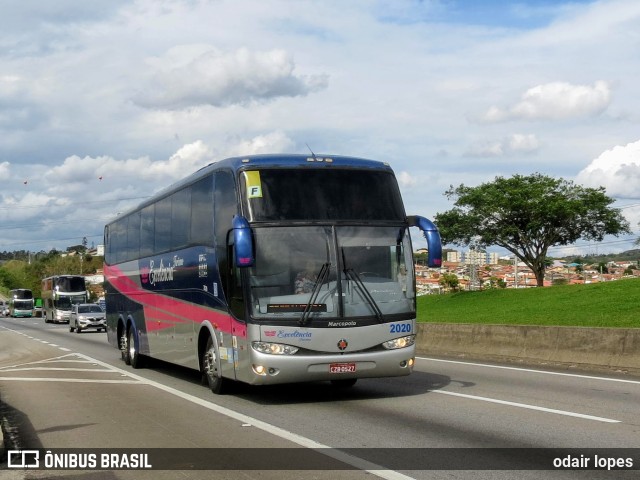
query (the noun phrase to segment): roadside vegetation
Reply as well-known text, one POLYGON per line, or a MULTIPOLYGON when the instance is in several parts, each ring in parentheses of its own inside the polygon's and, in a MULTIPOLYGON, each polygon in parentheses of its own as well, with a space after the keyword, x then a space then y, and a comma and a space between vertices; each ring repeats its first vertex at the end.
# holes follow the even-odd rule
POLYGON ((88 255, 86 247, 82 245, 71 247, 65 252, 56 251, 32 253, 24 251, 0 253, 0 294, 6 296, 12 288, 26 288, 32 290, 34 297, 40 297, 42 279, 52 275, 73 274, 71 275, 82 274, 86 275, 94 273, 103 266, 103 257, 88 255))
POLYGON ((461 292, 439 295, 429 295, 418 297, 417 306, 417 317, 419 322, 499 324, 631 328, 640 328, 640 279, 634 278, 602 283, 575 285, 560 285, 544 288, 510 289, 492 289, 483 291, 461 292))

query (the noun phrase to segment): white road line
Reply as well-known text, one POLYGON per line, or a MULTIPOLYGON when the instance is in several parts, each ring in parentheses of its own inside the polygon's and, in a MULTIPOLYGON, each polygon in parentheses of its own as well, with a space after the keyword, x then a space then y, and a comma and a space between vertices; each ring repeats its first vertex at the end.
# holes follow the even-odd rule
POLYGON ((428 390, 432 393, 447 395, 482 401, 492 403, 527 409, 573 417, 609 423, 620 423, 619 420, 610 419, 602 417, 594 416, 567 411, 553 409, 532 405, 525 404, 478 396, 442 390, 428 390))
POLYGON ((176 396, 180 398, 236 420, 243 424, 247 424, 291 442, 310 449, 323 449, 323 454, 369 473, 388 480, 413 480, 413 478, 398 472, 390 470, 354 456, 345 453, 331 447, 265 422, 192 395, 124 370, 118 368, 82 354, 76 354, 79 356, 108 368, 112 368, 142 383, 176 396))
MULTIPOLYGON (((141 384, 153 387, 238 421, 242 424, 247 424, 291 442, 310 449, 323 449, 323 454, 342 462, 355 467, 365 472, 387 480, 414 480, 413 478, 399 472, 393 471, 354 456, 345 453, 310 439, 270 424, 194 396, 170 387, 116 367, 83 354, 77 353, 75 355, 114 371, 137 381, 133 384, 141 384)), ((61 379, 23 379, 27 381, 58 381, 61 379)), ((128 381, 92 381, 96 383, 124 383, 128 381)), ((0 380, 14 380, 14 378, 6 378, 0 377, 0 380)), ((1 327, 7 330, 19 333, 5 327, 1 327)))
POLYGON ((590 379, 615 382, 635 384, 640 385, 640 381, 636 380, 630 380, 597 376, 593 376, 578 374, 565 373, 523 368, 487 364, 461 361, 440 359, 425 357, 416 357, 416 359, 434 362, 450 363, 488 368, 510 370, 549 375, 564 376, 585 379, 590 379))
POLYGON ((116 373, 112 370, 100 369, 65 368, 43 367, 28 367, 26 368, 2 369, 2 372, 30 371, 59 371, 88 372, 111 373, 116 373))
POLYGON ((114 384, 143 384, 139 381, 135 380, 117 380, 83 379, 61 378, 40 378, 18 377, 0 377, 0 381, 12 381, 35 382, 49 382, 72 383, 91 383, 114 384))

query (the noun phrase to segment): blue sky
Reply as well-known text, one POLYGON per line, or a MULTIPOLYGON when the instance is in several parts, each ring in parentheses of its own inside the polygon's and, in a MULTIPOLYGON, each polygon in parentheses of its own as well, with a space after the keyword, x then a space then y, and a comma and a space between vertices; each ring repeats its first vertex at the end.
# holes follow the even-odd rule
POLYGON ((390 162, 398 177, 408 213, 431 217, 453 206, 442 194, 452 185, 477 185, 501 176, 539 172, 590 186, 604 186, 634 228, 634 236, 554 251, 555 255, 599 253, 629 249, 640 234, 640 31, 640 2, 633 0, 507 2, 380 0, 169 0, 99 1, 61 0, 54 2, 0 0, 0 250, 65 248, 86 236, 90 243, 99 243, 104 223, 140 200, 212 161, 234 155, 281 152, 307 153, 307 144, 320 153, 359 156, 390 162))

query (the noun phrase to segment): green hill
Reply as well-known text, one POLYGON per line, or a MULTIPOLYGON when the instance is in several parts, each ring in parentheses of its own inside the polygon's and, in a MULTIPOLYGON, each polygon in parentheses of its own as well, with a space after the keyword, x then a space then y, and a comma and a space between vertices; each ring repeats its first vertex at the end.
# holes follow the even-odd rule
POLYGON ((570 326, 636 328, 640 328, 640 279, 633 278, 610 282, 584 285, 571 285, 523 289, 496 289, 474 292, 464 292, 442 295, 431 295, 419 297, 417 303, 417 317, 420 322, 504 324, 570 326))

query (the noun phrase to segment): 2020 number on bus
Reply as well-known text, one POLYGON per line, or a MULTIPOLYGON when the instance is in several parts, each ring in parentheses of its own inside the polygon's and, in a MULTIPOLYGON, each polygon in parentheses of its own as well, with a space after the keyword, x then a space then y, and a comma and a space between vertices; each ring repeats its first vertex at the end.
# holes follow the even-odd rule
POLYGON ((390 333, 411 333, 412 329, 412 325, 409 323, 402 323, 400 324, 390 324, 390 333))

